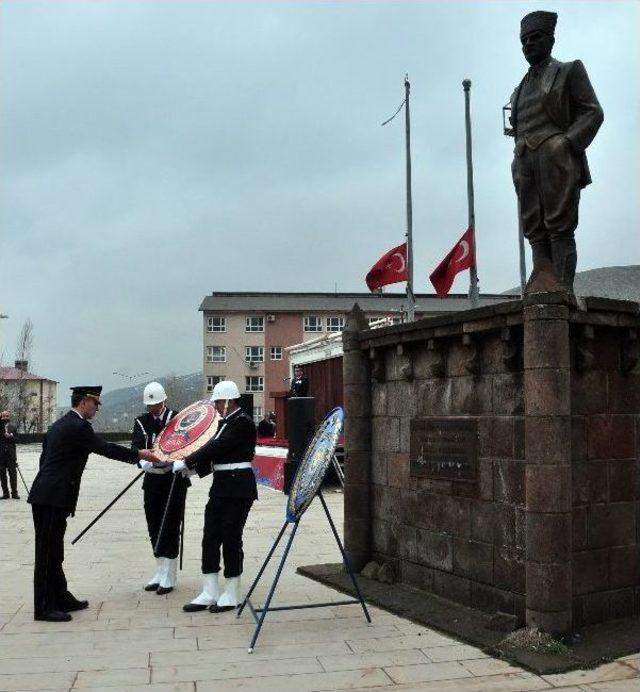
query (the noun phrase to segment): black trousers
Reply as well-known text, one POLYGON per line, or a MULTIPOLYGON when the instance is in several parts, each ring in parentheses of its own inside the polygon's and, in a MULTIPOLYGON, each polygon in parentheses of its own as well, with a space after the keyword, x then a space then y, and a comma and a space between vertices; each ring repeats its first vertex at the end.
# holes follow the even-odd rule
POLYGON ((170 473, 161 475, 147 474, 144 484, 144 507, 149 536, 155 557, 161 557, 174 559, 179 555, 180 532, 181 522, 184 510, 187 485, 183 478, 177 477, 172 499, 169 508, 158 550, 154 550, 174 475, 170 473))
POLYGON ((202 573, 206 574, 220 571, 221 548, 224 561, 224 574, 225 578, 241 576, 243 568, 242 534, 253 500, 244 498, 210 497, 206 506, 202 547, 202 573))
POLYGON ((47 505, 41 505, 33 504, 32 510, 35 532, 34 600, 34 615, 42 615, 59 609, 62 602, 67 594, 67 581, 62 567, 64 559, 64 539, 67 523, 68 510, 47 505))
POLYGON ((17 469, 16 460, 10 457, 3 457, 0 461, 0 483, 2 488, 2 492, 5 497, 9 496, 9 485, 10 483, 11 493, 13 494, 17 494, 17 469), (7 474, 8 476, 9 484, 7 483, 7 474))

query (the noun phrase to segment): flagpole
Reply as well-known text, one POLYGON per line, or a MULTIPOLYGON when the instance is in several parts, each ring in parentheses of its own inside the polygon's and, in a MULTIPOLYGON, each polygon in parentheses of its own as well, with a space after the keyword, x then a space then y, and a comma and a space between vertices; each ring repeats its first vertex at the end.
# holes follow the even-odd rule
POLYGON ((408 267, 406 293, 407 291, 408 307, 407 314, 409 323, 415 321, 415 300, 413 290, 413 258, 412 235, 412 204, 411 171, 410 134, 410 108, 409 104, 410 94, 410 85, 407 74, 404 81, 405 91, 405 118, 406 140, 406 194, 407 216, 407 230, 406 234, 407 244, 407 263, 408 267))
POLYGON ((474 200, 473 172, 471 127, 470 114, 470 96, 471 80, 465 79, 462 83, 465 99, 465 118, 466 140, 467 182, 468 204, 468 226, 473 228, 474 246, 474 261, 473 265, 470 269, 470 282, 469 295, 471 302, 473 308, 479 306, 479 295, 478 280, 475 255, 476 251, 476 238, 474 200))
POLYGON ((520 273, 520 280, 521 298, 524 298, 526 285, 526 265, 525 250, 523 230, 520 209, 520 202, 518 199, 518 225, 519 247, 520 273))

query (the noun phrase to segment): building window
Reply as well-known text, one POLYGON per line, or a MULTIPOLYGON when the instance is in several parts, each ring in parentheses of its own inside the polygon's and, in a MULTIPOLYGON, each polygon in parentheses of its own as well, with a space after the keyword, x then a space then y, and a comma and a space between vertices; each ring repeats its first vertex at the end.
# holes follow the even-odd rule
POLYGON ((226 347, 222 346, 206 346, 206 360, 211 363, 218 362, 226 362, 226 347))
POLYGON ((263 415, 263 407, 261 406, 254 406, 253 409, 253 418, 255 423, 257 423, 262 419, 263 415))
POLYGON ((382 319, 384 319, 383 318, 379 316, 374 316, 376 317, 369 317, 368 320, 368 324, 370 328, 373 324, 374 324, 382 319))
POLYGON ((274 361, 283 360, 283 347, 279 346, 272 346, 270 349, 270 359, 274 361))
POLYGON ((344 330, 345 321, 345 317, 327 317, 327 332, 340 332, 344 330))
POLYGON ((264 376, 246 376, 245 379, 246 384, 244 389, 248 392, 260 392, 264 391, 264 376))
POLYGON ((249 363, 259 363, 264 362, 264 347, 260 346, 245 346, 245 361, 249 363))
POLYGON ((264 317, 260 316, 251 316, 246 318, 246 323, 245 332, 264 332, 264 317))
POLYGON ((304 332, 322 332, 322 318, 318 316, 304 316, 304 332))
POLYGON ((207 376, 207 392, 212 392, 216 384, 226 379, 225 376, 207 376))
POLYGON ((222 317, 207 317, 207 332, 226 332, 226 318, 222 317))

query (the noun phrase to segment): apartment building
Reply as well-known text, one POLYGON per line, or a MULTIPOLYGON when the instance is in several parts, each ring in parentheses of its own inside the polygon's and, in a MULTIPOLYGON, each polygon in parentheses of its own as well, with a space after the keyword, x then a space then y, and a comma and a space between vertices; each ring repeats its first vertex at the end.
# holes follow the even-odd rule
MULTIPOLYGON (((384 318, 396 322, 402 321, 406 305, 406 296, 401 293, 278 293, 256 292, 215 292, 204 298, 199 309, 203 316, 203 354, 204 394, 210 393, 217 382, 224 379, 234 380, 242 391, 254 393, 254 418, 259 419, 265 410, 274 410, 274 394, 288 389, 291 366, 285 348, 343 330, 347 316, 354 304, 358 303, 371 323, 384 318)), ((416 318, 424 317, 467 309, 471 307, 468 295, 452 295, 442 299, 433 295, 416 295, 416 318)), ((508 301, 511 296, 499 295, 481 295, 480 306, 508 301)))
POLYGON ((6 408, 10 410, 12 417, 11 422, 17 426, 19 432, 26 433, 41 433, 46 431, 56 418, 57 397, 57 381, 31 373, 28 368, 28 362, 24 360, 17 360, 14 367, 0 367, 0 410, 6 408))

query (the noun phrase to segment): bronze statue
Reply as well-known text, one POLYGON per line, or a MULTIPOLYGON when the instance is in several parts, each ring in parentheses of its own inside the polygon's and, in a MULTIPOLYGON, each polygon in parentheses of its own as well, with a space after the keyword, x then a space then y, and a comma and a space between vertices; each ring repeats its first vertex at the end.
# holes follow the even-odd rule
POLYGON ((563 289, 572 293, 577 259, 574 233, 578 223, 578 208, 581 189, 591 182, 585 151, 595 136, 603 121, 603 113, 582 61, 560 62, 551 57, 557 13, 537 11, 526 15, 521 22, 520 36, 524 57, 531 66, 511 97, 511 121, 515 143, 512 175, 519 202, 520 220, 524 235, 532 247, 533 269, 527 284, 526 293, 563 289))

